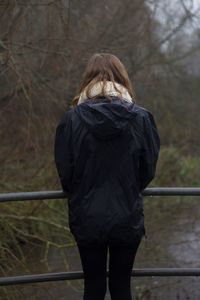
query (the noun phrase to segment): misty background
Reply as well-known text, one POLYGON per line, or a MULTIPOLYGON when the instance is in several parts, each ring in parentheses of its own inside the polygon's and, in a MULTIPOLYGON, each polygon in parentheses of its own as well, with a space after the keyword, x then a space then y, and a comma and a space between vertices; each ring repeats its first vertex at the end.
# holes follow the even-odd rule
MULTIPOLYGON (((96 52, 108 52, 117 55, 126 66, 136 93, 136 102, 150 110, 154 115, 161 139, 161 148, 156 177, 150 186, 200 186, 200 140, 199 136, 200 118, 200 6, 199 0, 103 0, 99 1, 89 0, 0 0, 0 171, 0 192, 55 190, 61 189, 54 163, 53 152, 55 129, 63 113, 71 107, 71 101, 77 91, 83 70, 89 57, 96 52)), ((75 247, 75 243, 68 229, 66 202, 62 201, 34 201, 17 203, 1 204, 0 233, 0 268, 1 276, 52 271, 53 270, 68 271, 76 267, 76 261, 70 265, 66 252, 75 247), (30 257, 35 257, 34 263, 30 265, 30 257), (49 259, 50 251, 54 251, 53 258, 49 259), (35 262, 40 255, 40 261, 35 262), (57 263, 63 258, 63 263, 57 263)), ((169 200, 165 204, 152 200, 145 203, 150 239, 157 234, 164 219, 163 214, 167 211, 174 214, 174 221, 181 212, 180 197, 176 197, 173 206, 169 200), (154 216, 158 222, 154 227, 152 209, 159 211, 154 216)), ((58 293, 58 286, 49 285, 44 288, 39 285, 28 292, 27 288, 17 286, 0 289, 0 299, 43 299, 40 293, 44 289, 46 293, 58 293)), ((164 284, 166 288, 165 295, 158 296, 149 283, 149 289, 140 282, 134 287, 137 299, 168 299, 169 281, 164 284)), ((65 299, 66 287, 71 289, 70 300, 80 299, 83 288, 81 280, 77 285, 73 283, 62 285, 63 295, 56 299, 65 299)), ((148 250, 157 251, 146 241, 142 253, 148 250)), ((185 221, 195 222, 199 219, 200 213, 194 219, 184 215, 185 221)), ((143 262, 146 267, 149 263, 148 254, 143 262)), ((138 264, 142 264, 144 255, 138 257, 138 264)), ((181 289, 182 300, 188 299, 181 289)), ((160 235, 160 244, 162 249, 162 235, 160 235)), ((191 299, 199 299, 198 296, 193 295, 191 299)), ((44 296, 48 299, 53 296, 44 296)))

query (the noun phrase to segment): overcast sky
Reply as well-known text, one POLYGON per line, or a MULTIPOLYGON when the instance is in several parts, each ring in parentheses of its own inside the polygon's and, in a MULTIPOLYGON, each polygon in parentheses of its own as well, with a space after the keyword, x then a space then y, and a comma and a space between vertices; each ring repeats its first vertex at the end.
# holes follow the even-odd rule
MULTIPOLYGON (((157 2, 158 4, 156 11, 156 18, 164 25, 170 29, 170 27, 174 27, 174 25, 180 21, 180 17, 184 15, 185 13, 183 7, 179 1, 180 0, 161 0, 157 2)), ((191 0, 184 0, 185 6, 194 13, 195 12, 196 14, 198 10, 198 12, 199 18, 195 18, 195 25, 200 28, 200 0, 194 0, 192 1, 193 5, 193 7, 191 7, 191 0)), ((153 1, 151 2, 154 3, 152 6, 153 9, 155 2, 153 1)))
POLYGON ((193 0, 194 8, 196 8, 200 7, 200 1, 198 0, 193 0))

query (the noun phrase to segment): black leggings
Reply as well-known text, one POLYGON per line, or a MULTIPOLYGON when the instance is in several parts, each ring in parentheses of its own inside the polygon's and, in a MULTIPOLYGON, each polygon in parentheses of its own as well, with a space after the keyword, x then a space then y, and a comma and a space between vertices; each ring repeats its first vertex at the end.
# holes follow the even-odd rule
POLYGON ((140 243, 141 239, 136 240, 134 245, 126 246, 118 246, 104 245, 100 247, 85 247, 78 245, 78 249, 80 254, 81 261, 84 274, 84 295, 83 300, 104 300, 107 288, 106 270, 107 268, 107 253, 109 247, 109 289, 112 300, 131 300, 131 287, 130 289, 131 274, 137 250, 140 243))

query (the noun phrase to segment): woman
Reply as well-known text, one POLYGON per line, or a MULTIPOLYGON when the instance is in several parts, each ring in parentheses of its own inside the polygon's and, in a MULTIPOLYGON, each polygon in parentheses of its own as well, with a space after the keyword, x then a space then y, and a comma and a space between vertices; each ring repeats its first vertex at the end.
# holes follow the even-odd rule
POLYGON ((73 99, 73 107, 67 111, 57 128, 55 142, 55 160, 62 187, 68 196, 69 227, 76 240, 84 273, 84 300, 104 300, 107 287, 106 277, 107 263, 107 254, 109 249, 109 289, 112 300, 132 300, 130 285, 131 273, 136 253, 142 238, 145 234, 143 207, 141 192, 150 182, 154 178, 160 145, 160 141, 152 114, 147 110, 137 105, 133 99, 133 90, 125 67, 116 56, 106 53, 100 53, 92 56, 87 65, 83 76, 78 95, 73 99))

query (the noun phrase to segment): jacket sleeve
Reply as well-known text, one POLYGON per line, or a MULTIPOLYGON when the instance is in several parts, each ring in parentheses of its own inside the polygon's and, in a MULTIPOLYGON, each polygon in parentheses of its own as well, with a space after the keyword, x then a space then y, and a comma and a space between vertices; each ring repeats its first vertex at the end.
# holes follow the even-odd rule
POLYGON ((72 146, 71 125, 71 118, 70 111, 68 111, 64 116, 59 125, 57 126, 56 131, 54 149, 54 154, 55 162, 58 173, 63 191, 64 191, 68 194, 70 190, 71 185, 71 181, 73 173, 73 159, 72 146))
POLYGON ((140 191, 144 190, 154 177, 155 177, 156 167, 157 162, 159 154, 160 146, 160 140, 155 122, 153 116, 148 110, 143 118, 143 144, 141 153, 139 166, 140 180, 140 191))

